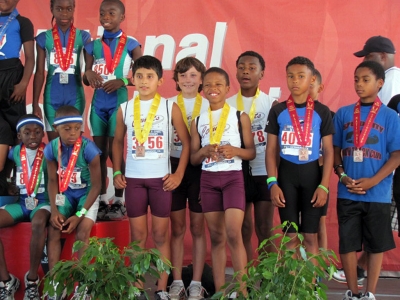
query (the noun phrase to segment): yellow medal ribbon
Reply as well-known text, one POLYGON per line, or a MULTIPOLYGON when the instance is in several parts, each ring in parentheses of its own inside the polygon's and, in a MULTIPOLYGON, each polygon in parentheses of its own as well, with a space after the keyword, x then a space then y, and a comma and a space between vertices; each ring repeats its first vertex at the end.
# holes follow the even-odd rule
MULTIPOLYGON (((256 93, 252 99, 252 104, 249 113, 248 112, 251 122, 252 123, 254 119, 256 110, 255 100, 259 97, 260 91, 260 90, 258 87, 256 93)), ((240 111, 244 111, 244 104, 242 95, 240 89, 239 92, 237 96, 237 109, 240 111)))
POLYGON ((134 126, 135 134, 136 138, 142 146, 144 144, 148 137, 153 123, 154 117, 158 109, 161 100, 161 96, 157 93, 152 101, 152 103, 149 111, 147 115, 145 123, 143 129, 141 127, 140 101, 140 99, 139 95, 136 96, 134 100, 134 126))
MULTIPOLYGON (((179 93, 178 97, 177 95, 177 103, 182 113, 184 122, 190 133, 190 125, 188 122, 185 105, 182 93, 179 93)), ((200 112, 202 104, 202 96, 198 93, 197 93, 195 101, 194 109, 193 110, 191 120, 193 120, 198 116, 200 115, 200 112)))
POLYGON ((209 107, 208 112, 210 128, 210 134, 209 132, 210 138, 210 144, 212 145, 214 144, 219 145, 226 125, 228 116, 230 111, 230 107, 226 102, 223 107, 220 118, 217 124, 217 128, 215 134, 213 132, 213 126, 211 110, 209 107))

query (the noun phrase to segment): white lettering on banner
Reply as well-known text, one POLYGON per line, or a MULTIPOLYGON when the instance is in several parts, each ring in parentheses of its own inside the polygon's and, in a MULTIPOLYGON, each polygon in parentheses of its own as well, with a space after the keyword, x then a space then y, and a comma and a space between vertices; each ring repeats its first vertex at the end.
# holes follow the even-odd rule
MULTIPOLYGON (((144 47, 144 55, 150 55, 154 56, 158 47, 164 46, 162 58, 163 70, 172 70, 173 65, 173 61, 176 45, 174 38, 166 34, 158 36, 146 36, 145 46, 144 47)), ((206 59, 208 54, 209 42, 206 36, 202 34, 196 33, 187 35, 180 42, 179 46, 183 48, 176 56, 175 62, 186 56, 193 56, 197 58, 206 65, 206 59)), ((215 28, 213 45, 210 62, 210 66, 221 66, 223 49, 226 36, 227 28, 226 22, 217 22, 215 28)))

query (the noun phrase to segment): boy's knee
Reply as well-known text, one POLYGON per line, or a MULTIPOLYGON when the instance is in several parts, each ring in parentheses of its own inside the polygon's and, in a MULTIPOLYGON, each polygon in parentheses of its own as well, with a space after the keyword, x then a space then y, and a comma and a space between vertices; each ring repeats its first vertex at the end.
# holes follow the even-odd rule
POLYGON ((184 235, 186 231, 186 224, 180 223, 176 224, 175 222, 173 225, 172 223, 172 228, 171 233, 174 238, 178 238, 184 236, 184 235))
POLYGON ((77 230, 76 235, 76 239, 77 241, 88 242, 88 241, 90 237, 90 229, 89 231, 87 230, 77 230))
POLYGON ((168 238, 168 231, 163 229, 161 230, 153 230, 152 235, 154 243, 159 246, 164 244, 167 242, 168 238))
POLYGON ((222 244, 225 244, 226 240, 226 236, 224 232, 222 231, 215 230, 211 231, 210 229, 210 235, 211 243, 214 247, 215 246, 222 244))
POLYGON ((205 234, 204 229, 204 225, 202 224, 191 224, 190 227, 191 235, 196 238, 200 238, 201 237, 205 234))

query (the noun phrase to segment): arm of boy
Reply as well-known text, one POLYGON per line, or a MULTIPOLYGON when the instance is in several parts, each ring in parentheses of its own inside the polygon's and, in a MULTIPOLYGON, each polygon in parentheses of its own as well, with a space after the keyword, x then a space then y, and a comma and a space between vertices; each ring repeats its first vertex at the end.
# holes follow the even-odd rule
POLYGON ((93 88, 98 88, 102 87, 103 78, 98 74, 92 70, 93 65, 94 61, 94 57, 86 52, 85 53, 85 72, 83 76, 83 83, 88 86, 90 85, 93 88))
MULTIPOLYGON (((340 167, 339 166, 336 170, 337 174, 339 177, 339 181, 343 184, 349 188, 349 186, 353 186, 354 184, 354 180, 347 175, 347 174, 342 177, 340 176, 343 176, 339 174, 345 173, 345 172, 344 168, 340 167)), ((343 165, 343 163, 341 153, 341 149, 340 147, 334 146, 334 165, 336 166, 343 165)))
POLYGON ((400 150, 396 151, 390 152, 390 156, 388 160, 375 175, 369 178, 362 178, 354 180, 354 186, 349 191, 356 194, 366 194, 367 190, 368 190, 378 184, 386 177, 392 173, 400 164, 400 150))
POLYGON ((203 160, 207 158, 211 158, 213 160, 217 160, 217 158, 218 148, 216 144, 211 145, 211 144, 201 147, 201 144, 199 134, 197 130, 196 121, 197 120, 192 120, 190 131, 191 134, 190 159, 191 164, 195 166, 200 165, 203 161, 203 160))
MULTIPOLYGON (((90 176, 91 187, 85 202, 83 206, 86 210, 89 210, 96 200, 101 190, 101 173, 100 160, 100 156, 98 153, 89 164, 89 168, 90 176)), ((75 214, 70 217, 64 222, 64 230, 61 232, 69 234, 72 233, 82 220, 83 220, 84 216, 79 217, 75 214)))
POLYGON ((57 166, 58 168, 56 161, 51 160, 47 160, 48 178, 48 191, 51 209, 51 211, 50 224, 55 228, 61 230, 64 224, 64 216, 59 212, 57 207, 56 204, 56 196, 58 192, 58 183, 57 166))
POLYGON ((10 97, 10 99, 12 99, 16 102, 20 102, 24 100, 25 100, 27 88, 32 74, 33 72, 35 62, 34 51, 34 42, 32 39, 31 41, 27 41, 23 43, 25 62, 23 74, 22 78, 20 82, 14 86, 14 90, 10 97))
POLYGON ((178 166, 176 172, 172 174, 168 174, 163 177, 163 189, 166 191, 171 191, 177 188, 180 184, 184 175, 189 160, 190 150, 190 137, 180 109, 176 103, 173 103, 172 110, 172 124, 175 128, 177 132, 178 136, 182 143, 182 150, 178 166))
POLYGON ((36 56, 36 71, 34 76, 33 85, 33 99, 32 103, 33 113, 34 114, 40 118, 43 119, 42 111, 41 110, 39 104, 39 100, 41 92, 44 82, 45 74, 44 76, 45 70, 45 50, 40 47, 39 44, 36 44, 37 55, 36 56))
MULTIPOLYGON (((279 150, 278 136, 268 132, 267 137, 266 160, 265 159, 267 173, 269 178, 273 177, 277 178, 277 154, 279 150)), ((271 200, 274 205, 278 207, 285 207, 285 199, 283 193, 278 184, 273 184, 270 190, 271 196, 271 200)))
POLYGON ((245 113, 241 113, 240 120, 242 127, 243 140, 245 147, 244 149, 240 147, 236 147, 229 145, 225 145, 218 147, 218 151, 223 154, 225 158, 230 159, 235 156, 239 156, 242 160, 251 160, 255 158, 256 154, 253 136, 251 130, 251 122, 249 116, 245 113))
MULTIPOLYGON (((112 155, 113 169, 114 173, 121 170, 123 159, 124 139, 126 132, 126 127, 124 123, 122 110, 120 106, 117 113, 117 119, 113 142, 112 147, 112 155)), ((118 189, 122 189, 126 188, 126 182, 124 174, 117 174, 113 179, 114 186, 118 189)))
MULTIPOLYGON (((322 138, 323 160, 323 170, 322 179, 320 185, 328 189, 334 160, 334 155, 332 135, 327 135, 322 138)), ((320 207, 324 206, 327 200, 328 193, 323 189, 318 186, 310 202, 313 203, 313 207, 320 207)))

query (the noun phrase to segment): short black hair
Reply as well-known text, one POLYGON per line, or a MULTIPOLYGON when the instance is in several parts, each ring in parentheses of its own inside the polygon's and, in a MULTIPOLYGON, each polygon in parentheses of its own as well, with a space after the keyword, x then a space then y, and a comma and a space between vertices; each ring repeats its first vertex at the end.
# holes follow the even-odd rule
POLYGON ((134 61, 134 63, 132 67, 132 75, 134 76, 137 70, 140 68, 150 69, 155 71, 158 77, 158 79, 161 79, 163 75, 163 70, 162 65, 160 60, 153 56, 146 55, 140 57, 134 61))
POLYGON ((317 80, 319 84, 322 84, 322 76, 320 72, 316 69, 315 68, 314 75, 316 76, 316 80, 317 80))
POLYGON ((297 56, 290 60, 286 66, 286 71, 290 66, 298 64, 299 65, 304 65, 310 70, 313 75, 315 74, 315 68, 313 62, 309 59, 305 57, 299 56, 297 56))
POLYGON ((238 65, 239 61, 241 57, 248 56, 256 57, 258 59, 261 66, 261 68, 264 72, 265 68, 265 62, 262 56, 258 53, 254 51, 246 51, 239 55, 239 56, 236 61, 236 68, 238 65))
POLYGON ((377 80, 382 79, 384 82, 385 78, 385 71, 383 67, 380 63, 373 61, 363 61, 356 67, 355 71, 360 68, 366 68, 370 69, 373 74, 375 75, 377 80))
POLYGON ((121 11, 122 14, 125 14, 125 5, 121 2, 123 1, 117 0, 103 0, 100 6, 104 3, 113 3, 117 5, 121 11))
MULTIPOLYGON (((43 122, 41 118, 40 119, 37 115, 33 114, 26 114, 22 116, 18 119, 17 124, 24 120, 29 119, 35 119, 40 121, 43 122)), ((23 126, 19 129, 23 129, 21 128, 25 126, 23 126)))
POLYGON ((55 118, 56 117, 66 116, 77 115, 81 115, 81 114, 78 109, 73 106, 68 105, 64 105, 60 107, 56 110, 55 118))
MULTIPOLYGON (((178 75, 186 72, 192 67, 194 67, 197 71, 201 73, 201 78, 206 70, 206 69, 203 63, 198 59, 194 57, 186 57, 178 61, 173 72, 173 79, 176 83, 178 82, 178 75)), ((182 91, 177 83, 176 85, 176 90, 178 91, 182 91)), ((198 91, 199 93, 202 89, 202 84, 200 84, 198 91)))
POLYGON ((203 76, 203 81, 207 74, 213 73, 217 73, 224 76, 226 81, 227 86, 230 86, 229 76, 226 71, 221 68, 217 67, 211 67, 205 72, 203 76))

